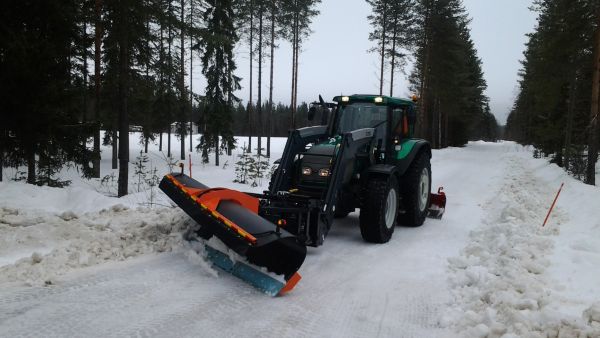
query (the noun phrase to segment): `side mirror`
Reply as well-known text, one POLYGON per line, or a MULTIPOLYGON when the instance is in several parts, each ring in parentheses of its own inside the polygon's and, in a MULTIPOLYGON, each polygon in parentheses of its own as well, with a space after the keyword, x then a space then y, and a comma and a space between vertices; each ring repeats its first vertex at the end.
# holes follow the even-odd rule
POLYGON ((316 108, 313 104, 309 109, 308 114, 308 120, 312 122, 316 114, 316 108))

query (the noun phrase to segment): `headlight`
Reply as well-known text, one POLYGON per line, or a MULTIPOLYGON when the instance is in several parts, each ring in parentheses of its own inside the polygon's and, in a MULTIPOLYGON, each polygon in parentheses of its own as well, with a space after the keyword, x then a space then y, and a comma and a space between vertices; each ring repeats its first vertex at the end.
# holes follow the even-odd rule
POLYGON ((327 169, 323 168, 325 169, 320 169, 319 172, 319 176, 324 177, 326 177, 330 175, 330 173, 329 169, 327 169))
POLYGON ((312 173, 312 169, 308 167, 304 167, 303 169, 302 167, 302 174, 305 175, 311 175, 312 173))

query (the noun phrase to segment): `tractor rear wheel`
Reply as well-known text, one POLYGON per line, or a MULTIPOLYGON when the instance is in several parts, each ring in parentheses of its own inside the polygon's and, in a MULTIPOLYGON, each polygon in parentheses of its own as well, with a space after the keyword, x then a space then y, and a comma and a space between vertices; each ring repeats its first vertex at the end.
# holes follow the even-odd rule
POLYGON ((359 217, 361 234, 365 241, 375 243, 385 243, 389 241, 394 231, 399 205, 398 182, 395 176, 391 175, 388 178, 376 177, 371 178, 368 183, 368 188, 365 192, 363 198, 364 198, 359 217))
POLYGON ((401 179, 401 188, 400 193, 405 213, 399 215, 399 223, 405 226, 414 227, 421 226, 424 222, 427 215, 430 200, 431 180, 431 171, 430 158, 426 152, 421 152, 415 159, 401 179))

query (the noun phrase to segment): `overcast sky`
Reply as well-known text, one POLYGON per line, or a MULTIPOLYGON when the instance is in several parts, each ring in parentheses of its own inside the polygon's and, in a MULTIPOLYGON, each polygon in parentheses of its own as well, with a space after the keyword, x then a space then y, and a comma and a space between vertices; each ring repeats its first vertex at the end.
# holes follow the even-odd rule
MULTIPOLYGON (((379 93, 378 73, 379 68, 377 54, 366 52, 373 44, 367 40, 371 29, 366 18, 370 11, 369 5, 363 0, 322 0, 319 9, 321 14, 315 18, 312 27, 314 32, 305 43, 300 57, 298 101, 314 101, 320 93, 327 100, 338 94, 379 93)), ((487 95, 491 98, 491 108, 500 124, 504 124, 517 92, 517 73, 519 69, 527 33, 532 32, 536 21, 536 15, 528 10, 532 0, 463 0, 466 9, 472 19, 471 25, 471 35, 483 64, 483 69, 488 85, 487 95)), ((289 103, 291 91, 291 48, 288 42, 281 40, 275 54, 274 101, 289 103)), ((237 94, 244 102, 248 100, 249 61, 248 48, 244 43, 236 49, 238 68, 237 74, 243 78, 241 84, 244 88, 237 94)), ((411 95, 407 87, 406 76, 398 73, 395 81, 394 96, 407 97, 411 95)), ((263 68, 263 101, 268 98, 269 63, 266 58, 263 68)), ((194 83, 194 91, 202 90, 204 83, 199 74, 199 66, 195 60, 194 83)), ((254 100, 256 100, 257 65, 255 61, 254 75, 254 100)), ((389 80, 384 89, 385 95, 389 94, 389 80)))

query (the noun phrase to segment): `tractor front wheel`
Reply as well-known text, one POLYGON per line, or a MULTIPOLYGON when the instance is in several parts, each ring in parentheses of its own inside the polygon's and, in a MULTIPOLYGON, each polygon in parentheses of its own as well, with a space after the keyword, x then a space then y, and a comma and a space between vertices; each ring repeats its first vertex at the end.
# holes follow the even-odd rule
POLYGON ((415 159, 402 178, 402 183, 401 196, 404 209, 404 213, 399 215, 399 223, 405 226, 414 227, 421 226, 424 222, 428 212, 430 198, 431 176, 431 167, 428 153, 422 152, 415 159))
POLYGON ((365 192, 363 203, 360 213, 360 228, 363 239, 368 242, 377 243, 385 243, 389 241, 394 231, 399 205, 398 182, 395 176, 391 175, 388 178, 376 177, 371 178, 368 183, 368 188, 365 192))

